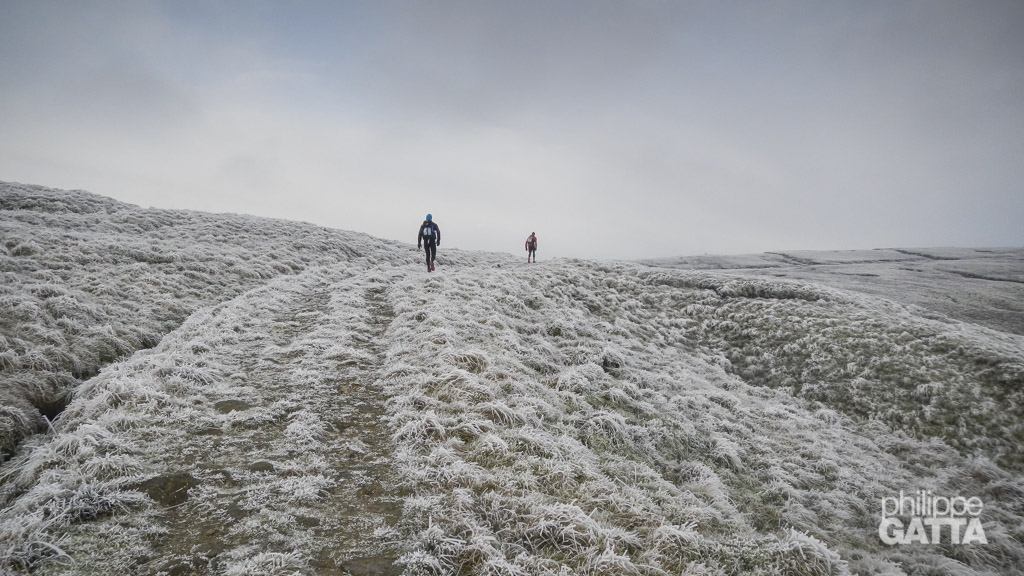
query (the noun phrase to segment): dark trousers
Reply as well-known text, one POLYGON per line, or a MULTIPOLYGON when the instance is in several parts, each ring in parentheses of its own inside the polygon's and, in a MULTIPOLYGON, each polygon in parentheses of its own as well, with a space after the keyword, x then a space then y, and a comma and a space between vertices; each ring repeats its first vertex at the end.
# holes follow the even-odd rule
POLYGON ((435 260, 436 254, 436 241, 432 240, 425 240, 424 245, 425 250, 426 254, 426 263, 429 268, 429 264, 435 260))
POLYGON ((528 261, 530 261, 531 257, 535 263, 535 258, 536 248, 534 247, 529 247, 528 250, 528 261))

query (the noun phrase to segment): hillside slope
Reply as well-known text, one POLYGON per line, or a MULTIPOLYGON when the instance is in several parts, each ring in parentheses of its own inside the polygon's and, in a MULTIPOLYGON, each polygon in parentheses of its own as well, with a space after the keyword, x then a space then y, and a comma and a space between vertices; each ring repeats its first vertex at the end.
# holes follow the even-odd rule
MULTIPOLYGON (((0 341, 0 374, 6 386, 0 387, 0 461, 6 459, 24 436, 43 429, 64 407, 72 390, 110 363, 141 348, 151 347, 197 309, 228 300, 277 276, 295 274, 312 267, 345 262, 410 263, 417 259, 408 246, 352 232, 333 230, 302 223, 234 215, 140 208, 82 191, 64 191, 0 181, 0 341)), ((460 261, 458 251, 445 253, 449 261, 460 261)))
POLYGON ((728 271, 745 276, 763 276, 796 280, 874 295, 933 311, 943 316, 1019 335, 1024 335, 1024 248, 919 248, 834 251, 792 251, 740 256, 712 256, 671 258, 643 261, 648 265, 675 269, 728 271))
MULTIPOLYGON (((47 432, 29 437, 0 473, 0 570, 58 574, 1017 574, 1024 563, 1024 482, 1020 457, 1024 340, 1017 335, 942 317, 894 301, 823 285, 741 274, 561 260, 527 266, 498 255, 458 253, 428 276, 409 247, 366 239, 359 256, 320 262, 296 246, 303 265, 201 303, 152 346, 105 366, 81 385, 47 432), (878 536, 881 499, 921 490, 980 498, 987 544, 885 545, 878 536)), ((139 310, 159 310, 162 290, 128 287, 139 310)), ((262 226, 303 226, 236 216, 257 237, 262 226)), ((196 224, 225 217, 194 214, 196 224)))

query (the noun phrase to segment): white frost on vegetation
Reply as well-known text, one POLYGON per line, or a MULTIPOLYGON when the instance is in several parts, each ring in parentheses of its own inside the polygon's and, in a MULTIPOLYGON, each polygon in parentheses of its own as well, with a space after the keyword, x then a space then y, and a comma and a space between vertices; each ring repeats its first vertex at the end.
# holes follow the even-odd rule
MULTIPOLYGON (((793 574, 1013 574, 1024 564, 1024 485, 1020 453, 1023 338, 930 315, 888 300, 808 283, 713 272, 660 270, 640 265, 560 261, 524 266, 501 256, 461 252, 428 275, 410 250, 368 240, 358 261, 313 261, 303 246, 292 246, 298 267, 200 303, 158 342, 108 366, 84 382, 48 432, 28 438, 0 474, 0 569, 62 575, 125 573, 296 574, 793 574), (877 537, 881 498, 921 489, 982 498, 989 545, 885 547, 877 537)), ((76 214, 94 205, 95 241, 105 238, 101 227, 139 213, 91 196, 52 194, 47 201, 76 214)), ((5 247, 8 259, 44 254, 58 243, 44 238, 5 247)), ((293 225, 238 216, 233 231, 293 225)), ((32 337, 58 349, 65 334, 44 324, 32 337)), ((133 293, 134 306, 159 308, 161 290, 133 293)), ((53 287, 35 290, 59 298, 74 282, 45 274, 53 287)), ((29 210, 4 208, 46 230, 47 217, 29 210)), ((214 279, 231 267, 214 258, 200 274, 214 279)), ((42 370, 57 357, 47 351, 31 360, 42 370)), ((223 218, 187 213, 196 227, 223 218)), ((164 255, 175 261, 174 234, 169 233, 164 255)))

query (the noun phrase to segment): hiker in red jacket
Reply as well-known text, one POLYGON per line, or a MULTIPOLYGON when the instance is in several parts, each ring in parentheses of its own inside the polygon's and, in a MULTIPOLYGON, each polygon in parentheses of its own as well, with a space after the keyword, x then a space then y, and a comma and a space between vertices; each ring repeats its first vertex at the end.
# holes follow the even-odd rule
POLYGON ((531 235, 527 238, 525 246, 528 253, 528 263, 532 260, 535 264, 536 260, 537 237, 535 233, 531 231, 531 235))

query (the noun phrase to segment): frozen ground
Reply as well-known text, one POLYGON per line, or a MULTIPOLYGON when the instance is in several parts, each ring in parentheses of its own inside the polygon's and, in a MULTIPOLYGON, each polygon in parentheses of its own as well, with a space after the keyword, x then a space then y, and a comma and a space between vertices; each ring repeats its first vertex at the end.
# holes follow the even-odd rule
POLYGON ((855 251, 794 251, 741 256, 711 256, 664 259, 644 261, 653 266, 695 270, 728 270, 743 274, 795 279, 880 296, 905 304, 919 306, 945 316, 1024 336, 1024 248, 932 248, 855 251))
MULTIPOLYGON (((741 258, 741 270, 706 259, 686 270, 638 264, 556 260, 528 266, 506 255, 443 251, 437 274, 427 274, 411 246, 299 224, 244 217, 144 210, 89 195, 0 184, 2 221, 4 384, 54 378, 74 394, 39 431, 11 441, 11 456, 0 470, 0 573, 73 574, 1020 574, 1024 559, 1023 411, 1024 339, 1016 331, 927 304, 940 293, 907 287, 912 296, 869 290, 873 277, 899 288, 901 278, 884 275, 889 266, 941 267, 992 278, 1020 277, 1009 250, 989 270, 957 251, 771 255, 741 258), (881 499, 919 490, 981 498, 987 544, 884 545, 878 537, 881 499), (94 327, 125 342, 107 357, 94 353, 101 340, 78 337, 94 327), (876 276, 844 276, 834 270, 867 265, 876 276), (263 268, 268 260, 287 262, 281 270, 263 268)), ((962 286, 1011 305, 1004 283, 957 275, 962 286)), ((4 411, 33 429, 39 416, 11 405, 4 411)))

